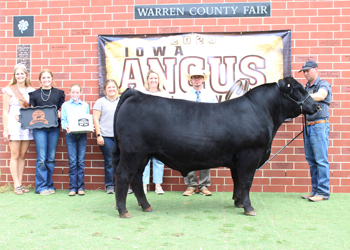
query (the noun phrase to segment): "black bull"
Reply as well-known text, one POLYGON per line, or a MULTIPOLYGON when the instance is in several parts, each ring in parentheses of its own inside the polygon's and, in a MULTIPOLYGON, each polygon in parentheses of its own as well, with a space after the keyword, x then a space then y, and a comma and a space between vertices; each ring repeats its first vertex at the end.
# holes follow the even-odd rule
POLYGON ((128 187, 130 182, 138 202, 142 207, 143 211, 153 211, 144 194, 142 184, 142 175, 145 167, 150 157, 155 157, 171 168, 180 171, 184 177, 191 171, 224 166, 231 169, 231 173, 234 184, 233 198, 236 206, 242 207, 247 215, 256 215, 250 201, 249 194, 256 169, 270 157, 272 141, 278 129, 286 118, 294 118, 302 113, 311 114, 317 112, 318 106, 299 83, 293 77, 287 77, 277 83, 264 84, 251 90, 241 97, 220 103, 199 103, 183 100, 169 99, 147 95, 135 90, 128 90, 122 95, 117 107, 114 119, 115 147, 113 151, 113 158, 116 176, 116 204, 121 218, 131 217, 126 208, 126 199, 128 187))

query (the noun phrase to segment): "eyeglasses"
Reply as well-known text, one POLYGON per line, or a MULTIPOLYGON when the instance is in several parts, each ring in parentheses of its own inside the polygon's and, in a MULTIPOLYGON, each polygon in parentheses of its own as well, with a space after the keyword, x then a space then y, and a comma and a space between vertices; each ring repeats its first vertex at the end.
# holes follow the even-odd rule
POLYGON ((204 78, 204 76, 191 76, 191 79, 199 79, 204 78))

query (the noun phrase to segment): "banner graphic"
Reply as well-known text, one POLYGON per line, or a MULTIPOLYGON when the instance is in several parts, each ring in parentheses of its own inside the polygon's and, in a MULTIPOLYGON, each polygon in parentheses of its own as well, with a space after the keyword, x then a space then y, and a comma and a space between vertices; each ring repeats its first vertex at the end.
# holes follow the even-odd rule
POLYGON ((191 88, 190 83, 185 76, 185 72, 189 73, 192 66, 205 70, 211 74, 205 84, 205 88, 215 93, 219 102, 234 98, 242 95, 250 89, 265 83, 275 82, 284 77, 291 74, 291 31, 285 31, 245 33, 201 33, 142 35, 99 35, 99 74, 100 96, 103 96, 103 84, 106 79, 114 79, 124 88, 139 88, 144 85, 146 76, 149 69, 156 69, 166 89, 174 98, 179 98, 191 88))

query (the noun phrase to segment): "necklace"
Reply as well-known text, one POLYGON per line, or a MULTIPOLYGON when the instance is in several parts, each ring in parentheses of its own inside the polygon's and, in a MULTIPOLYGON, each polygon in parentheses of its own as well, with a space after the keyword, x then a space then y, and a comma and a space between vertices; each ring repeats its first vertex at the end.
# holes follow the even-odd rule
POLYGON ((17 84, 15 84, 17 89, 22 95, 26 93, 27 91, 27 87, 25 84, 24 91, 24 92, 21 91, 17 84))
POLYGON ((41 87, 41 99, 44 101, 47 101, 50 97, 52 88, 51 87, 50 91, 48 95, 44 93, 43 89, 41 87), (44 96, 42 95, 47 96, 47 99, 46 100, 42 97, 44 96))
POLYGON ((115 102, 118 98, 117 96, 115 100, 111 100, 106 97, 105 98, 110 102, 115 102))

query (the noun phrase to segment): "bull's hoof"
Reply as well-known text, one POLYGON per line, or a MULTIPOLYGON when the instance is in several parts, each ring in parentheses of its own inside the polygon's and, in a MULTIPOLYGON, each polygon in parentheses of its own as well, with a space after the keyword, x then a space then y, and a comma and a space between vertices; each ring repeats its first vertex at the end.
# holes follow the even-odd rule
POLYGON ((234 203, 236 207, 240 208, 244 208, 243 204, 239 202, 236 202, 234 203))
POLYGON ((151 212, 155 211, 151 208, 153 207, 149 207, 143 210, 145 212, 151 212))
POLYGON ((253 210, 251 211, 245 211, 245 214, 249 216, 255 216, 258 214, 253 210))
POLYGON ((120 214, 120 218, 131 218, 131 216, 128 212, 126 213, 120 214))

